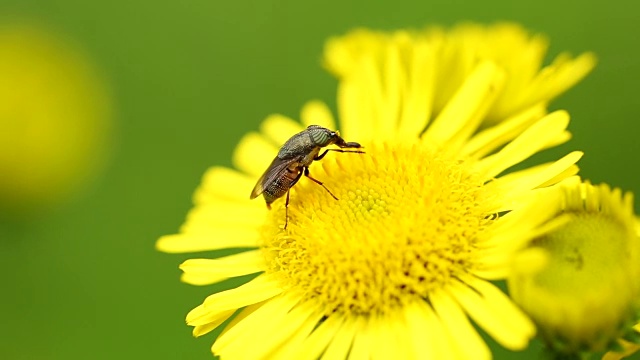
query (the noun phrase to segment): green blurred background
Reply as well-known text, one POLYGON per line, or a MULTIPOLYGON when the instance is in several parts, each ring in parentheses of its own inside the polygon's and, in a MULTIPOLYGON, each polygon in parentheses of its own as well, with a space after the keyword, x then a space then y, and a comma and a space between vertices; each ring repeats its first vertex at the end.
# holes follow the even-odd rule
MULTIPOLYGON (((566 49, 575 54, 589 50, 596 52, 600 64, 587 79, 554 102, 552 108, 567 108, 572 114, 573 141, 536 157, 536 162, 555 158, 575 148, 587 152, 580 164, 583 177, 640 193, 639 95, 640 65, 640 2, 626 1, 555 1, 519 2, 507 0, 477 1, 275 1, 224 1, 212 0, 172 1, 0 0, 0 21, 35 20, 81 47, 105 76, 113 99, 115 124, 109 162, 87 188, 62 205, 30 219, 0 221, 0 359, 209 359, 212 336, 193 339, 183 316, 213 290, 209 287, 200 288, 179 283, 178 264, 191 256, 156 253, 153 246, 158 236, 176 232, 191 204, 191 196, 206 168, 212 165, 229 165, 234 146, 245 132, 256 129, 263 117, 275 111, 296 117, 303 102, 317 97, 335 106, 335 80, 323 71, 319 62, 324 40, 358 26, 389 29, 437 24, 450 25, 465 19, 483 22, 514 20, 534 31, 546 33, 551 41, 550 56, 566 49)), ((536 343, 524 354, 495 349, 496 358, 537 358, 540 345, 536 343)))

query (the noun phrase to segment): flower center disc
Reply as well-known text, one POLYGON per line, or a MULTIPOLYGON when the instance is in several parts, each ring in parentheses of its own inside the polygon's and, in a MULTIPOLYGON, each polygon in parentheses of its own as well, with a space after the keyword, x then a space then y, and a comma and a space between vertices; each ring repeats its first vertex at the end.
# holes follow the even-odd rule
POLYGON ((440 157, 423 145, 385 144, 366 146, 364 154, 331 153, 310 167, 311 176, 321 181, 340 200, 335 200, 323 187, 303 177, 291 191, 288 228, 282 229, 285 220, 284 199, 278 200, 269 215, 263 236, 263 249, 272 273, 281 273, 284 286, 296 288, 325 306, 327 313, 336 312, 362 314, 383 313, 421 298, 426 298, 433 289, 440 287, 457 275, 468 272, 473 265, 473 254, 478 233, 490 223, 481 179, 471 174, 465 162, 440 157))

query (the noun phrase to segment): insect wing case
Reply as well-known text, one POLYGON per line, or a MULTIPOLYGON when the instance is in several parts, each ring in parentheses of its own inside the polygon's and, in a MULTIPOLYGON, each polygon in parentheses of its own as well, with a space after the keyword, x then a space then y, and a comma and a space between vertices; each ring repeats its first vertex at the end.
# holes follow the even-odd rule
POLYGON ((263 174, 258 180, 251 194, 250 199, 254 199, 263 193, 270 185, 278 182, 288 170, 287 169, 289 166, 297 164, 296 158, 290 159, 281 159, 277 155, 267 169, 263 174))

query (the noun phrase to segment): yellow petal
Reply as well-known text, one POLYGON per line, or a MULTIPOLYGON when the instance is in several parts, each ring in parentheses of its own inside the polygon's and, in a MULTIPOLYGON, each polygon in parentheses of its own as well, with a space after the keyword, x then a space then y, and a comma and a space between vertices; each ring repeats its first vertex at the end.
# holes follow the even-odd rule
POLYGON ((397 128, 398 115, 402 110, 401 106, 406 95, 406 79, 407 75, 404 71, 398 42, 400 38, 408 36, 405 32, 399 32, 394 35, 394 41, 390 42, 385 50, 382 68, 382 83, 376 84, 380 87, 379 92, 381 96, 376 103, 377 107, 376 113, 381 114, 377 117, 378 123, 375 125, 374 134, 375 138, 386 137, 393 137, 396 132, 397 128))
MULTIPOLYGON (((555 162, 541 165, 502 176, 495 181, 487 185, 489 187, 496 187, 495 191, 500 193, 507 202, 513 204, 513 200, 520 194, 528 190, 551 185, 575 174, 578 169, 574 164, 583 156, 583 152, 575 151, 555 162)), ((504 205, 499 210, 501 211, 512 210, 514 206, 504 205)))
POLYGON ((305 127, 308 127, 310 125, 318 125, 329 129, 336 130, 338 129, 332 114, 331 112, 325 103, 320 101, 308 101, 303 107, 301 111, 301 120, 305 127))
POLYGON ((305 340, 301 348, 306 349, 304 353, 299 354, 298 358, 302 360, 304 359, 315 360, 319 358, 326 348, 329 343, 331 342, 342 326, 346 318, 338 315, 334 314, 330 316, 315 329, 305 340))
POLYGON ((504 279, 516 273, 520 276, 533 276, 543 270, 548 265, 550 258, 550 254, 544 249, 537 247, 532 247, 518 252, 513 258, 510 265, 510 274, 501 278, 504 279))
POLYGON ((568 141, 572 138, 572 134, 567 130, 564 131, 559 133, 552 138, 549 139, 540 150, 542 150, 555 147, 560 145, 563 144, 568 141))
POLYGON ((237 324, 253 314, 255 312, 262 307, 272 299, 270 298, 253 304, 248 305, 240 310, 237 315, 232 318, 231 320, 223 330, 219 336, 221 336, 225 334, 237 324))
POLYGON ((415 358, 413 348, 412 350, 411 332, 404 320, 404 314, 392 313, 374 317, 372 325, 374 331, 372 331, 373 352, 374 358, 383 359, 397 358, 410 360, 415 358))
POLYGON ((349 317, 342 325, 333 338, 326 349, 321 358, 323 360, 341 360, 346 359, 354 337, 356 329, 356 322, 353 317, 349 317))
POLYGON ((237 309, 215 311, 205 308, 204 304, 201 304, 191 310, 186 316, 187 324, 191 326, 200 327, 201 329, 205 329, 211 324, 220 324, 228 319, 237 309))
POLYGON ((281 146, 290 138, 294 135, 304 130, 301 124, 286 116, 278 114, 273 114, 266 118, 260 126, 261 131, 268 139, 272 141, 275 146, 279 148, 281 146))
MULTIPOLYGON (((267 169, 277 154, 279 147, 268 140, 258 133, 253 132, 247 134, 241 139, 234 152, 232 161, 235 167, 254 177, 256 181, 267 169)), ((251 192, 251 188, 247 191, 251 192)))
POLYGON ((219 199, 233 201, 244 202, 249 199, 249 195, 257 179, 256 177, 252 177, 232 169, 224 167, 212 167, 205 173, 201 184, 194 195, 194 204, 206 204, 219 199))
POLYGON ((486 279, 498 280, 506 278, 514 272, 514 265, 518 263, 519 267, 528 267, 527 271, 521 271, 521 273, 531 273, 545 265, 547 252, 543 251, 535 251, 536 249, 521 250, 534 239, 539 238, 552 231, 561 227, 572 219, 569 214, 565 214, 552 219, 542 225, 538 225, 532 224, 530 229, 528 224, 523 228, 513 230, 510 237, 506 236, 491 240, 495 244, 495 248, 483 249, 479 250, 477 256, 478 259, 476 269, 472 270, 474 274, 486 279))
POLYGON ((477 66, 474 72, 470 75, 427 130, 423 137, 423 141, 441 147, 446 144, 447 150, 452 146, 456 148, 463 145, 466 139, 476 130, 500 89, 504 80, 504 75, 492 62, 484 62, 477 66))
POLYGON ((195 285, 204 285, 211 284, 233 277, 255 273, 263 271, 267 268, 264 257, 261 251, 258 250, 254 251, 249 251, 216 259, 192 259, 185 261, 179 268, 185 272, 182 276, 181 281, 195 285))
POLYGON ((479 269, 488 270, 511 266, 514 261, 515 252, 520 251, 529 244, 532 240, 543 236, 549 232, 559 228, 565 224, 570 220, 570 215, 563 215, 557 216, 541 224, 536 223, 537 220, 546 221, 544 219, 554 216, 552 214, 545 214, 548 216, 537 217, 534 219, 526 219, 532 222, 524 224, 521 228, 514 227, 508 230, 507 229, 500 235, 492 238, 481 245, 485 248, 478 248, 477 259, 477 264, 479 269))
POLYGON ((323 315, 321 311, 307 318, 294 334, 279 348, 269 357, 279 360, 297 359, 307 352, 306 348, 303 348, 304 341, 319 323, 323 315))
POLYGON ((510 262, 506 264, 504 262, 505 259, 500 259, 504 261, 501 263, 488 263, 484 261, 476 266, 476 269, 473 270, 473 274, 484 279, 491 280, 503 280, 509 276, 513 271, 512 267, 510 262))
POLYGON ((594 68, 596 63, 596 56, 592 53, 585 53, 570 61, 569 54, 559 54, 552 64, 540 70, 537 75, 528 86, 527 90, 522 97, 536 102, 543 101, 547 102, 572 87, 594 68))
POLYGON ((373 140, 375 137, 379 114, 374 111, 373 105, 376 101, 380 101, 380 93, 375 94, 379 89, 379 80, 372 63, 368 61, 368 67, 364 64, 358 71, 348 78, 340 82, 338 86, 338 107, 342 136, 347 139, 361 143, 373 140), (365 94, 363 89, 369 89, 374 94, 365 94))
POLYGON ((339 78, 346 76, 359 65, 358 60, 365 53, 379 46, 378 40, 385 38, 374 31, 362 28, 353 31, 345 36, 335 37, 329 39, 325 44, 323 65, 331 72, 339 78))
POLYGON ((236 309, 271 298, 279 294, 283 291, 279 283, 273 275, 263 274, 246 283, 236 288, 216 293, 207 297, 203 303, 208 310, 221 310, 236 309))
POLYGON ((262 333, 267 334, 268 341, 264 342, 271 345, 260 350, 260 352, 255 354, 252 358, 272 357, 272 353, 279 350, 282 346, 287 346, 297 334, 301 332, 308 334, 312 329, 308 324, 318 324, 323 315, 317 310, 319 305, 308 302, 297 306, 287 314, 270 324, 266 323, 262 333))
POLYGON ((419 136, 425 129, 430 119, 432 112, 434 94, 436 63, 436 52, 430 44, 426 42, 421 42, 416 44, 412 54, 409 72, 411 75, 407 80, 409 88, 405 101, 404 109, 400 115, 400 120, 398 126, 398 132, 400 137, 415 138, 419 136))
POLYGON ((230 317, 236 310, 230 310, 225 312, 220 312, 215 319, 211 322, 207 323, 203 325, 198 325, 194 327, 192 333, 194 337, 199 337, 206 334, 210 332, 219 326, 230 317))
MULTIPOLYGON (((505 319, 513 315, 505 312, 505 309, 500 309, 495 307, 479 294, 467 286, 454 280, 449 292, 477 324, 499 343, 506 348, 513 350, 523 350, 528 344, 530 338, 534 335, 530 326, 512 328, 513 324, 505 319)), ((516 316, 521 315, 519 312, 516 316)))
POLYGON ((500 320, 505 322, 507 327, 514 329, 519 329, 522 335, 530 338, 534 336, 536 332, 535 324, 526 316, 524 312, 517 307, 510 298, 494 285, 489 282, 470 276, 464 276, 460 279, 476 290, 485 300, 487 305, 491 307, 492 311, 509 316, 501 316, 500 320))
POLYGON ((548 115, 530 127, 507 145, 497 153, 483 159, 478 162, 477 170, 484 175, 485 180, 495 177, 506 169, 526 159, 546 146, 548 142, 564 131, 569 122, 569 115, 564 111, 557 111, 548 115))
POLYGON ((207 204, 196 206, 188 212, 185 223, 181 227, 180 232, 198 232, 197 230, 191 231, 189 230, 201 228, 207 229, 211 227, 226 226, 236 226, 259 227, 263 224, 268 212, 268 210, 262 201, 250 201, 248 198, 241 202, 237 201, 229 201, 217 199, 207 204))
POLYGON ((518 135, 525 129, 545 114, 545 107, 539 104, 518 113, 509 118, 502 121, 495 125, 483 130, 471 138, 461 149, 461 155, 472 156, 478 160, 503 145, 507 143, 518 135))
POLYGON ((464 359, 491 359, 491 354, 489 348, 475 330, 460 307, 449 295, 442 291, 435 291, 429 296, 435 311, 442 322, 446 330, 454 341, 457 348, 463 355, 464 359))
POLYGON ((163 252, 172 253, 183 253, 205 251, 233 248, 258 247, 258 234, 256 229, 233 226, 226 228, 219 227, 211 228, 207 233, 184 234, 164 235, 156 243, 156 249, 163 252))
POLYGON ((241 358, 252 359, 251 355, 255 348, 246 345, 249 343, 255 343, 268 328, 271 323, 271 319, 284 316, 287 312, 299 302, 300 297, 291 293, 273 298, 244 318, 232 326, 227 327, 226 331, 220 335, 212 347, 212 352, 223 358, 241 358))
POLYGON ((234 311, 245 306, 251 305, 269 299, 283 291, 272 283, 269 277, 265 275, 261 275, 247 283, 240 286, 234 289, 223 291, 207 297, 203 303, 189 312, 186 318, 187 324, 193 326, 204 325, 214 321, 227 312, 232 310, 234 311))
POLYGON ((211 228, 224 227, 244 227, 257 229, 261 227, 264 223, 268 214, 268 210, 262 200, 251 201, 247 198, 241 202, 237 201, 226 201, 221 199, 217 199, 205 205, 196 206, 188 213, 186 221, 179 231, 187 233, 199 233, 208 232, 211 228))
POLYGON ((542 196, 538 196, 539 201, 526 203, 525 206, 519 207, 505 215, 489 229, 484 233, 481 243, 483 248, 488 248, 506 245, 513 249, 519 248, 522 243, 509 245, 509 243, 522 242, 522 238, 526 239, 529 232, 540 227, 552 217, 556 216, 553 210, 559 204, 561 193, 550 188, 537 190, 543 192, 542 196))
POLYGON ((421 301, 416 303, 409 305, 404 308, 404 314, 408 329, 414 356, 418 359, 422 359, 426 360, 433 359, 452 359, 451 349, 447 347, 447 341, 444 329, 431 308, 426 304, 421 301))
POLYGON ((374 345, 372 337, 370 335, 370 319, 373 317, 369 317, 369 323, 363 316, 356 319, 356 324, 355 335, 353 341, 352 347, 348 359, 351 360, 368 360, 372 358, 372 353, 374 345))
MULTIPOLYGON (((317 311, 318 304, 308 302, 296 305, 291 311, 285 313, 289 307, 288 303, 283 302, 281 310, 271 309, 270 314, 269 321, 261 322, 254 321, 252 325, 248 324, 249 334, 246 330, 241 334, 245 340, 241 342, 237 341, 231 346, 227 347, 225 351, 234 352, 233 348, 242 353, 242 357, 248 359, 254 359, 271 358, 273 353, 279 349, 282 345, 286 345, 295 334, 304 329, 309 320, 318 322, 323 315, 317 311), (252 343, 250 347, 245 346, 248 343, 252 343)), ((293 296, 291 301, 295 303, 299 301, 299 297, 293 296)), ((260 313, 256 312, 254 316, 260 316, 260 313)))

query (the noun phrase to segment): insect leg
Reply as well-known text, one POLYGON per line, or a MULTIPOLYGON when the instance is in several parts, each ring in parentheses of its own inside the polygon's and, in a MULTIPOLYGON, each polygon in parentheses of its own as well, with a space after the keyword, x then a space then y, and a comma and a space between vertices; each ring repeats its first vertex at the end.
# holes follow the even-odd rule
POLYGON ((355 150, 351 150, 331 149, 326 149, 322 154, 318 155, 313 159, 316 160, 320 160, 330 151, 334 151, 342 153, 359 153, 364 154, 365 152, 363 151, 355 150))
MULTIPOLYGON (((319 160, 321 159, 328 153, 329 149, 327 149, 320 155, 316 155, 314 158, 314 160, 319 160)), ((307 172, 308 174, 308 171, 307 172)))
POLYGON ((336 200, 339 200, 323 183, 316 179, 310 176, 308 168, 305 168, 304 171, 304 175, 311 180, 320 185, 336 200))
MULTIPOLYGON (((290 196, 290 190, 291 189, 287 190, 285 206, 285 221, 284 230, 286 230, 288 225, 288 208, 290 196)), ((298 177, 299 179, 299 176, 298 177)))

